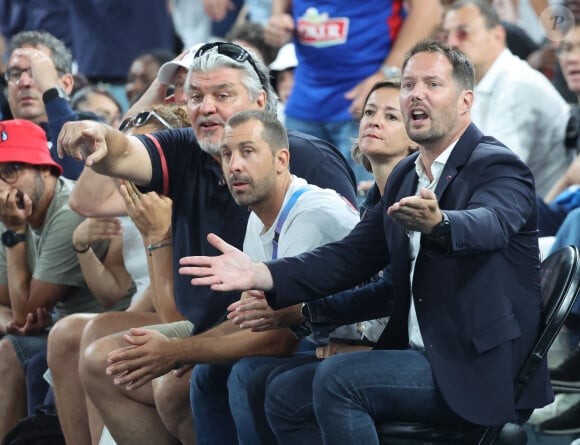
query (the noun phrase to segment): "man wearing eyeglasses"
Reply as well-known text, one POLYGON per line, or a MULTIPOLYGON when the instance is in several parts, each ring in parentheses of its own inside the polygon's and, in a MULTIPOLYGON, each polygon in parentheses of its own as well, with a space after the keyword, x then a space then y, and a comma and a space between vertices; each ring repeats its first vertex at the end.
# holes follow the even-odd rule
MULTIPOLYGON (((229 192, 220 169, 218 157, 226 121, 237 112, 250 109, 263 109, 276 115, 276 97, 268 80, 267 68, 244 49, 232 43, 217 42, 202 46, 195 52, 188 77, 188 112, 193 129, 170 130, 143 136, 128 137, 109 127, 93 122, 66 123, 59 137, 59 150, 79 159, 84 158, 89 166, 81 175, 71 197, 71 206, 83 214, 91 214, 95 204, 104 199, 93 186, 94 172, 131 179, 148 191, 155 190, 173 199, 172 242, 174 261, 193 252, 216 252, 205 239, 208 233, 216 231, 241 248, 249 212, 235 203, 229 192)), ((143 359, 143 378, 133 384, 115 384, 115 376, 107 376, 104 371, 108 353, 129 344, 121 333, 93 342, 80 364, 80 373, 83 383, 113 436, 120 443, 170 443, 178 433, 167 424, 189 408, 188 394, 159 395, 176 377, 161 366, 153 370, 156 362, 143 359), (151 383, 152 378, 165 374, 165 384, 151 383), (176 416, 163 412, 163 407, 172 404, 176 416)), ((283 355, 292 351, 294 345, 288 345, 286 333, 276 332, 265 337, 242 334, 224 321, 228 304, 239 299, 239 293, 233 292, 225 299, 220 295, 217 299, 209 289, 193 289, 188 281, 174 272, 174 295, 178 309, 195 326, 193 348, 200 355, 193 361, 200 363, 232 362, 247 355, 283 355)), ((352 204, 356 201, 354 176, 344 157, 329 143, 295 131, 288 131, 292 173, 320 187, 334 189, 352 204)), ((161 249, 150 252, 155 256, 161 249)))
MULTIPOLYGON (((7 83, 9 108, 14 119, 25 119, 41 126, 46 133, 49 140, 55 146, 59 130, 65 121, 78 118, 76 114, 71 113, 68 96, 72 92, 74 81, 72 74, 72 55, 63 42, 47 32, 39 31, 24 31, 13 36, 10 42, 9 57, 5 77, 7 83)), ((51 151, 54 161, 63 166, 63 176, 72 179, 76 179, 82 170, 83 164, 73 160, 69 157, 58 158, 54 147, 51 151)), ((85 113, 85 118, 97 118, 91 113, 85 113)))
MULTIPOLYGON (((99 312, 104 311, 87 288, 71 242, 72 232, 83 219, 69 208, 68 199, 73 182, 61 177, 62 169, 50 156, 45 135, 40 127, 27 120, 0 121, 0 338, 0 372, 2 376, 0 384, 0 438, 4 436, 17 420, 26 415, 25 366, 32 356, 46 349, 48 328, 52 323, 52 309, 58 318, 74 312, 99 312)), ((97 243, 95 254, 101 259, 106 251, 106 244, 97 243)))
POLYGON ((486 134, 495 137, 515 152, 528 166, 534 175, 536 191, 540 196, 545 196, 556 181, 564 172, 571 159, 564 146, 565 131, 569 116, 569 107, 555 88, 546 77, 512 54, 506 46, 506 33, 494 9, 485 0, 463 0, 454 3, 444 15, 443 27, 447 43, 465 53, 474 64, 476 77, 475 93, 477 98, 472 109, 473 122, 486 134))

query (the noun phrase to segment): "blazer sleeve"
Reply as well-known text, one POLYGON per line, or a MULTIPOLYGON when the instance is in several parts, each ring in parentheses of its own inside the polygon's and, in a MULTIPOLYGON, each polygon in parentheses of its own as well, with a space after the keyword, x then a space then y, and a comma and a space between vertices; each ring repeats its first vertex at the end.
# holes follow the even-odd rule
POLYGON ((480 252, 489 252, 505 249, 518 233, 536 234, 537 228, 537 204, 532 175, 527 167, 513 153, 502 150, 491 155, 483 153, 473 155, 482 157, 467 164, 459 182, 450 186, 441 197, 440 206, 446 213, 450 221, 451 233, 451 245, 448 254, 455 255, 465 255, 480 252), (444 210, 447 208, 464 208, 464 210, 444 210), (473 166, 474 172, 468 171, 473 166))
POLYGON ((347 289, 351 288, 360 283, 366 281, 389 263, 388 250, 383 225, 383 206, 379 205, 370 211, 355 227, 347 237, 340 241, 324 245, 312 251, 293 257, 284 258, 266 263, 272 275, 274 282, 275 291, 267 294, 269 304, 274 308, 284 307, 304 301, 320 298, 347 289))

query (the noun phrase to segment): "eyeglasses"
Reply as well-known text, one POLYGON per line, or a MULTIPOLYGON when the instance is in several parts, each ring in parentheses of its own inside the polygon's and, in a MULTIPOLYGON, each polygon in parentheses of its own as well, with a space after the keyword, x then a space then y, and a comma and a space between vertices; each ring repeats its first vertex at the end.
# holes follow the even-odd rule
POLYGON ((8 184, 14 184, 18 179, 18 171, 24 166, 21 164, 13 163, 11 164, 7 164, 6 168, 0 170, 0 179, 4 182, 8 184))
POLYGON ((457 41, 462 42, 468 39, 472 32, 467 28, 463 27, 459 27, 452 30, 441 30, 438 36, 439 40, 443 42, 447 42, 450 36, 454 36, 457 41))
POLYGON ((164 125, 166 129, 171 129, 173 128, 167 121, 154 111, 144 111, 132 116, 128 117, 120 124, 119 129, 122 133, 123 132, 130 127, 135 128, 143 126, 147 124, 152 117, 156 118, 160 123, 164 125))
POLYGON ((564 42, 557 48, 557 52, 559 56, 568 56, 575 52, 576 52, 580 51, 580 42, 574 42, 572 43, 568 42, 564 42))
POLYGON ((32 77, 32 72, 30 67, 23 69, 13 67, 7 69, 4 75, 6 81, 12 83, 17 86, 21 79, 23 73, 26 73, 30 77, 32 77))
POLYGON ((235 44, 227 42, 213 42, 202 45, 194 55, 194 59, 200 57, 211 49, 216 47, 218 53, 240 63, 249 62, 257 76, 263 89, 267 91, 268 81, 265 74, 260 70, 258 68, 249 52, 243 48, 235 44))

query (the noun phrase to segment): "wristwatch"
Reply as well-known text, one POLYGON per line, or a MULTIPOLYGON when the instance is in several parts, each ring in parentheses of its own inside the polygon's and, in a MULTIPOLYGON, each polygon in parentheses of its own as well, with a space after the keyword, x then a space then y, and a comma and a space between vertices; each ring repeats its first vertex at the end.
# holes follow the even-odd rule
POLYGON ((8 248, 14 247, 17 244, 26 240, 26 233, 18 233, 14 231, 10 230, 6 230, 6 231, 2 233, 1 238, 2 243, 8 248))
POLYGON ((386 78, 387 80, 400 79, 401 75, 401 72, 399 68, 395 66, 383 65, 382 64, 381 71, 386 78))
POLYGON ((435 239, 444 239, 448 237, 450 233, 450 223, 448 218, 445 212, 441 212, 442 216, 442 221, 435 226, 432 230, 428 236, 435 239))
POLYGON ((45 91, 42 96, 43 102, 45 104, 51 100, 56 98, 60 98, 64 99, 68 101, 69 99, 68 95, 67 94, 63 88, 59 86, 56 86, 45 91))

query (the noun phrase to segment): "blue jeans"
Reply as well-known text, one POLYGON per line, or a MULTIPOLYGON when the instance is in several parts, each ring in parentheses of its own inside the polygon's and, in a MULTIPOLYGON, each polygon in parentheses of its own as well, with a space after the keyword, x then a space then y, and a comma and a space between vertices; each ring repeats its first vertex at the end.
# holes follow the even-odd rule
POLYGON ((194 422, 194 428, 198 445, 208 444, 233 445, 253 445, 261 442, 253 422, 252 414, 249 408, 248 395, 246 387, 247 381, 253 375, 255 370, 265 364, 286 360, 288 358, 268 357, 260 356, 242 359, 232 365, 210 365, 204 364, 194 366, 191 378, 190 391, 190 401, 192 409, 194 422))
POLYGON ((213 365, 199 364, 194 366, 191 377, 190 386, 190 401, 193 415, 196 440, 197 445, 211 444, 238 445, 236 429, 229 409, 228 394, 226 383, 230 373, 231 365, 213 365))
MULTIPOLYGON (((577 208, 569 212, 557 232, 555 240, 550 252, 551 253, 560 248, 565 246, 572 245, 576 246, 580 249, 580 208, 577 208)), ((580 315, 580 299, 577 299, 572 308, 572 312, 577 315, 580 315)))
POLYGON ((374 176, 365 169, 362 165, 355 163, 351 155, 351 149, 353 145, 353 140, 358 139, 358 133, 359 123, 354 120, 334 122, 321 122, 307 121, 286 116, 285 119, 285 126, 289 129, 294 129, 330 142, 335 145, 348 161, 356 176, 357 182, 364 180, 373 180, 374 176))
POLYGON ((413 421, 446 424, 466 423, 447 406, 435 384, 430 366, 423 352, 414 350, 374 350, 335 355, 321 362, 316 362, 290 370, 275 377, 267 387, 266 410, 269 422, 280 444, 297 444, 358 445, 379 444, 374 422, 391 420, 398 421, 413 421))
POLYGON ((266 388, 270 378, 278 372, 296 367, 316 359, 314 352, 297 354, 289 357, 254 357, 242 359, 233 366, 228 385, 230 396, 230 407, 236 426, 240 445, 251 445, 255 444, 268 445, 276 445, 276 440, 268 424, 264 407, 266 388))

